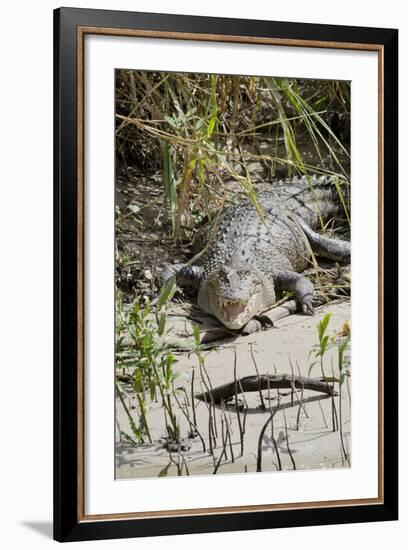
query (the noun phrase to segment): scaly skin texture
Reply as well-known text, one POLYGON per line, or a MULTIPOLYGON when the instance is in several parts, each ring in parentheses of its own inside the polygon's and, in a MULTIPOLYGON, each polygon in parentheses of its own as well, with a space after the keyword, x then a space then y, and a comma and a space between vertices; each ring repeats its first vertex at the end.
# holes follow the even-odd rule
MULTIPOLYGON (((312 313, 313 284, 300 273, 310 264, 311 252, 340 262, 350 262, 350 242, 333 239, 315 232, 327 220, 343 214, 342 204, 332 179, 325 177, 308 181, 305 177, 282 180, 273 184, 270 191, 259 193, 257 198, 263 212, 262 218, 250 200, 246 197, 238 204, 227 207, 213 222, 200 229, 195 240, 196 258, 191 265, 177 264, 166 268, 161 275, 163 283, 175 274, 178 284, 194 286, 198 291, 198 303, 201 309, 217 318, 229 329, 240 329, 247 327, 252 318, 267 310, 276 302, 276 291, 285 290, 294 291, 302 311, 312 313)), ((348 200, 348 186, 343 188, 343 196, 348 200)))

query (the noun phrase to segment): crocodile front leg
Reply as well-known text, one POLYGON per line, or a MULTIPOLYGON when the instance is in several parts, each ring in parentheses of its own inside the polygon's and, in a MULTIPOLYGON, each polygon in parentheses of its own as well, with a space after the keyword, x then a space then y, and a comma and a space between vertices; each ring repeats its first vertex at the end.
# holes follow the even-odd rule
POLYGON ((175 276, 177 285, 184 287, 190 286, 198 290, 203 272, 203 268, 200 266, 194 266, 186 264, 174 264, 166 267, 162 270, 159 277, 161 286, 167 283, 171 278, 175 276))
POLYGON ((312 302, 313 299, 314 287, 312 282, 304 276, 292 271, 277 271, 274 275, 275 288, 278 290, 295 292, 297 301, 299 302, 302 312, 314 314, 312 302))

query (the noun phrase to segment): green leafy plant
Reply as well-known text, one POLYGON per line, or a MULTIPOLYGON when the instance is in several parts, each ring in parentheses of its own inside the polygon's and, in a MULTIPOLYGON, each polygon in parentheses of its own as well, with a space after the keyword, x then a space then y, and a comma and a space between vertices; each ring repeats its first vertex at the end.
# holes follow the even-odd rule
POLYGON ((334 381, 343 384, 344 380, 346 367, 349 367, 349 360, 345 357, 350 344, 350 336, 349 331, 343 335, 338 335, 328 336, 327 331, 332 314, 331 313, 327 313, 322 320, 317 323, 318 345, 313 347, 309 354, 309 359, 312 355, 316 358, 310 365, 308 371, 309 377, 315 365, 320 364, 322 375, 325 379, 332 382, 334 381), (337 348, 337 366, 339 373, 339 378, 328 378, 324 372, 324 356, 329 349, 334 347, 337 348))
POLYGON ((168 302, 175 292, 175 281, 171 280, 162 288, 155 305, 148 299, 136 299, 129 311, 124 311, 120 296, 117 300, 117 363, 116 368, 129 373, 138 404, 139 425, 138 426, 128 413, 129 422, 132 432, 138 442, 143 442, 145 435, 151 443, 147 417, 147 401, 157 401, 160 396, 166 416, 170 423, 170 432, 172 437, 179 441, 179 430, 178 421, 173 411, 171 393, 177 390, 177 374, 173 368, 176 358, 164 340, 167 319, 166 308, 168 302), (123 343, 123 335, 126 331, 132 342, 126 345, 127 352, 124 356, 120 354, 123 343))

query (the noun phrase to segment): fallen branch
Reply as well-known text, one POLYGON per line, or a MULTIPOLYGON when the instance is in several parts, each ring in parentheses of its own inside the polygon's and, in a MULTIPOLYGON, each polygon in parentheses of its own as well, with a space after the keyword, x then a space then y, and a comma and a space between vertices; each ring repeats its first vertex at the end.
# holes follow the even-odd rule
POLYGON ((300 389, 317 391, 329 395, 336 395, 332 386, 328 385, 327 381, 321 380, 317 378, 309 378, 287 374, 261 374, 258 376, 248 376, 214 388, 210 391, 195 395, 196 398, 203 401, 210 400, 217 404, 221 404, 222 400, 226 401, 235 396, 237 390, 239 393, 260 391, 260 389, 265 390, 269 388, 274 389, 291 389, 295 387, 300 389))

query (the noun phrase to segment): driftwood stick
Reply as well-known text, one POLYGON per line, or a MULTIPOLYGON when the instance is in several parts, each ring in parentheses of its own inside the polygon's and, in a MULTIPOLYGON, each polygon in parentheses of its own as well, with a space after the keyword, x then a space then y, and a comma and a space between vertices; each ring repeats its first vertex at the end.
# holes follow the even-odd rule
POLYGON ((254 376, 248 376, 214 388, 210 391, 194 395, 198 400, 209 401, 213 400, 214 403, 220 404, 222 400, 226 401, 235 396, 236 393, 260 391, 260 389, 268 389, 268 384, 270 388, 287 389, 296 388, 321 392, 328 395, 336 395, 332 386, 328 385, 326 381, 321 380, 317 378, 309 378, 298 376, 293 376, 290 374, 261 374, 254 376))

